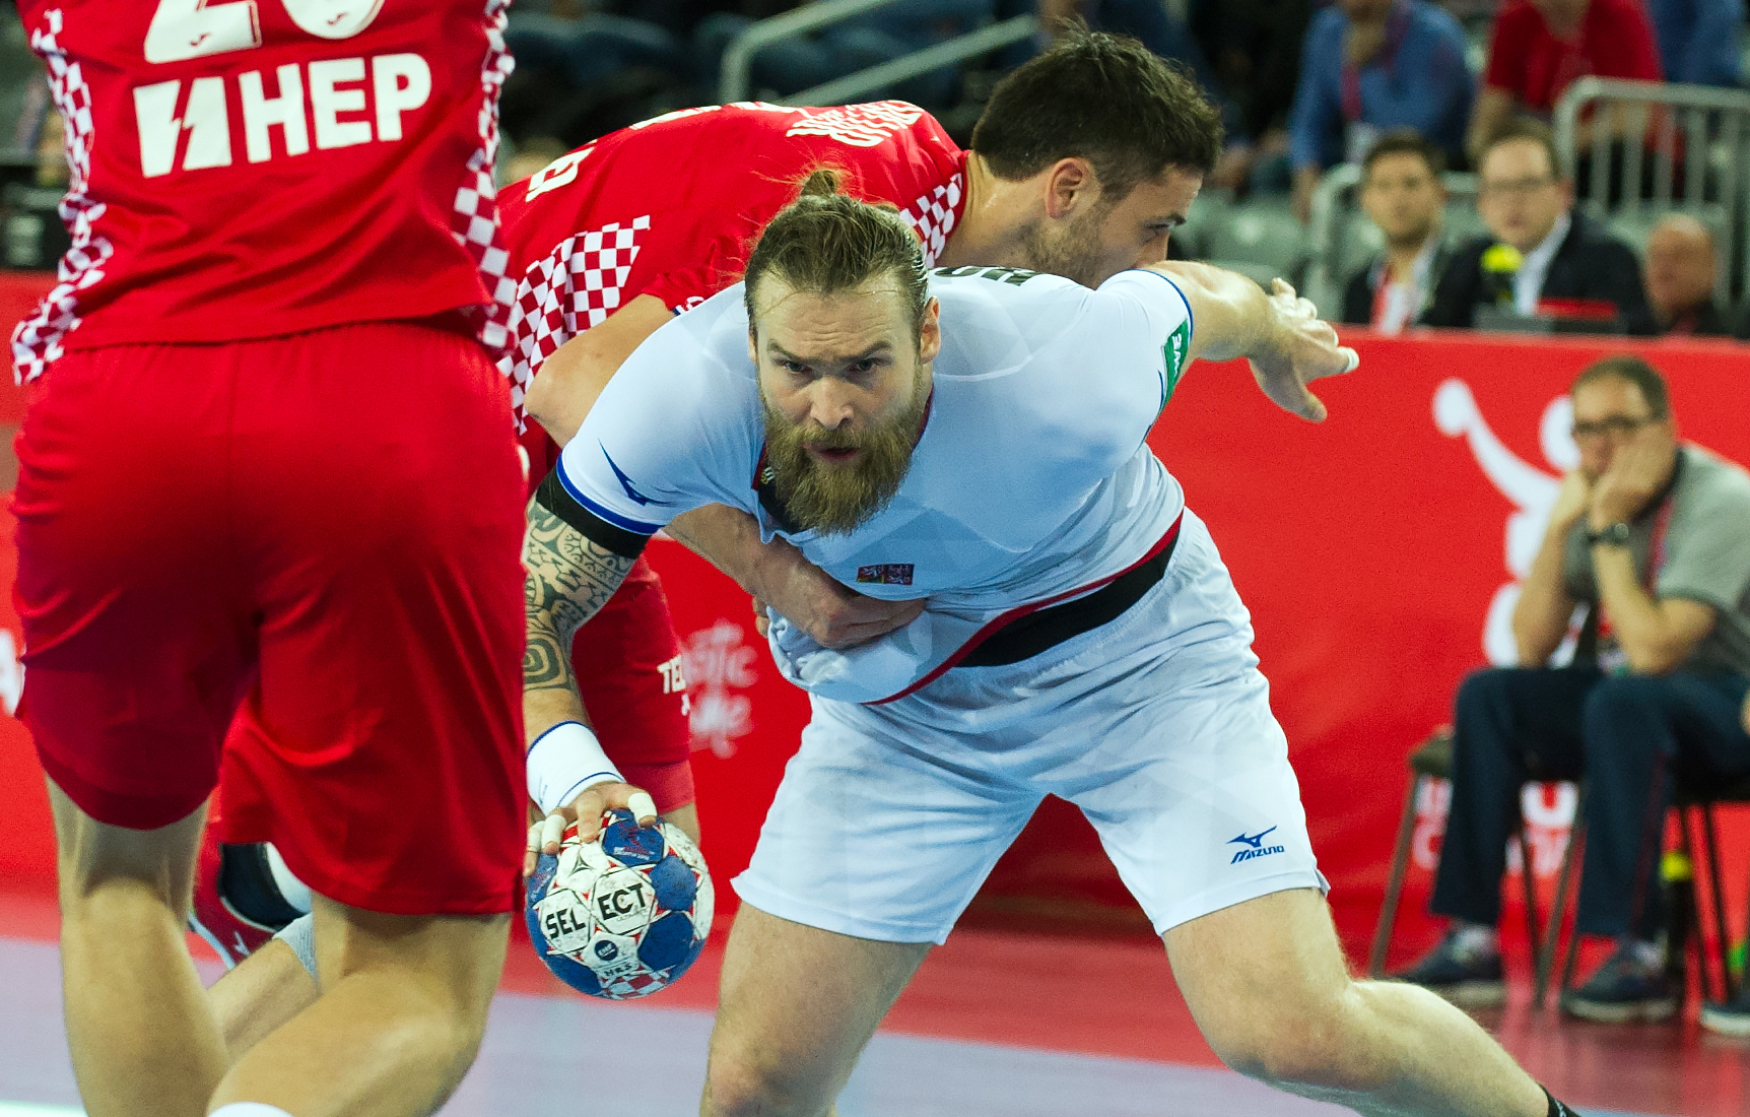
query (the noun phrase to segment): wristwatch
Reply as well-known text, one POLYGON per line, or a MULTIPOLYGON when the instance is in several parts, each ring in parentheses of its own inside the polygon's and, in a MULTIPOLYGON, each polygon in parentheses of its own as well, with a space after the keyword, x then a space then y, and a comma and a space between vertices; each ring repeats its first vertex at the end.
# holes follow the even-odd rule
POLYGON ((1605 545, 1618 547, 1629 546, 1631 537, 1631 529, 1628 523, 1619 521, 1610 524, 1598 531, 1587 531, 1587 542, 1589 546, 1605 545))

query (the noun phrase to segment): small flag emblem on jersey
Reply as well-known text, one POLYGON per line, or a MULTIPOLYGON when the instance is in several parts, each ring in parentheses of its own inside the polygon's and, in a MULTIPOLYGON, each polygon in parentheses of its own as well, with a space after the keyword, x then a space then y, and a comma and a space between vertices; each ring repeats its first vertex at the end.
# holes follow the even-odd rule
POLYGON ((892 585, 912 585, 914 565, 891 563, 864 566, 858 567, 857 583, 892 585))

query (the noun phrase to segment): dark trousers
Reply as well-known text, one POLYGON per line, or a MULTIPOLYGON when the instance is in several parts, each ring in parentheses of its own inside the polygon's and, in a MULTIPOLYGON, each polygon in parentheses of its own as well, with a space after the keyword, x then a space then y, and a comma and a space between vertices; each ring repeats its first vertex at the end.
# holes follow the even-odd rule
POLYGON ((1604 675, 1590 666, 1558 669, 1489 669, 1468 676, 1457 693, 1451 807, 1431 905, 1433 912, 1480 924, 1498 924, 1506 841, 1518 824, 1521 787, 1530 780, 1587 779, 1586 838, 1576 925, 1580 933, 1655 939, 1663 921, 1657 865, 1675 777, 1704 788, 1708 779, 1750 773, 1750 738, 1739 723, 1740 707, 1750 681, 1731 674, 1604 675))

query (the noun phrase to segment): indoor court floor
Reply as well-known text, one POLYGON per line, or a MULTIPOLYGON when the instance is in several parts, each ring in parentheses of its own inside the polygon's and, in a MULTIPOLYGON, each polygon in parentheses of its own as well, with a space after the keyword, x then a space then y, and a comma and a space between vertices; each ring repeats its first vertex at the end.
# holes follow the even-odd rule
MULTIPOLYGON (((872 1045, 840 1101, 840 1117, 1036 1117, 1072 1112, 1118 1117, 1318 1117, 1347 1111, 1273 1092, 1223 1069, 1200 1038, 1174 987, 1158 943, 1133 937, 1080 937, 965 929, 932 954, 872 1045)), ((721 946, 716 935, 711 948, 682 983, 641 1005, 589 1001, 556 984, 522 940, 515 942, 480 1059, 443 1114, 460 1117, 576 1111, 637 1113, 658 1117, 696 1113, 721 946)), ((1530 1012, 1527 989, 1515 988, 1515 1004, 1485 1021, 1531 1070, 1589 1117, 1742 1117, 1750 1112, 1750 1044, 1701 1033, 1692 1020, 1673 1026, 1599 1027, 1530 1012)), ((80 1112, 61 1025, 53 904, 40 896, 0 897, 0 1117, 73 1117, 80 1112)), ((202 972, 216 977, 218 966, 208 954, 202 972)))

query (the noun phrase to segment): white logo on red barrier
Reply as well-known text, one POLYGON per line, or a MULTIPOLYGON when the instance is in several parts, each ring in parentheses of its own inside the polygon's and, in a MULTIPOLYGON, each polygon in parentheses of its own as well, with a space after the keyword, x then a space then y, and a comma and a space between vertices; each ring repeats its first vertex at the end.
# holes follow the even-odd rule
POLYGON ((19 648, 11 631, 0 629, 0 699, 8 716, 15 715, 24 685, 24 667, 20 661, 19 648))
POLYGON ((736 750, 735 740, 752 730, 752 704, 750 698, 734 691, 751 687, 756 681, 756 649, 744 643, 745 631, 740 625, 722 618, 711 627, 689 635, 683 650, 686 677, 690 684, 691 711, 689 720, 693 750, 708 749, 721 758, 732 756, 736 750))
MULTIPOLYGON (((1486 477, 1517 507, 1506 522, 1505 563, 1510 580, 1498 589, 1487 610, 1482 640, 1484 652, 1493 665, 1515 665, 1518 655, 1510 620, 1524 579, 1538 552, 1565 473, 1579 465, 1579 453, 1571 437, 1572 405, 1567 395, 1557 397, 1545 408, 1540 424, 1541 450, 1554 476, 1522 460, 1494 434, 1466 383, 1451 378, 1440 384, 1433 399, 1435 426, 1448 437, 1464 437, 1486 477)), ((1551 663, 1565 663, 1572 655, 1574 633, 1552 658, 1551 663)))
MULTIPOLYGON (((1521 790, 1521 810, 1531 851, 1534 878, 1549 882, 1558 875, 1574 820, 1578 797, 1575 784, 1565 783, 1528 783, 1521 790)), ((1436 872, 1450 808, 1451 786, 1447 780, 1431 779, 1422 783, 1417 800, 1417 819, 1411 847, 1412 858, 1416 866, 1428 872, 1436 872)), ((1524 871, 1518 843, 1510 840, 1507 849, 1507 867, 1510 874, 1524 871)))

